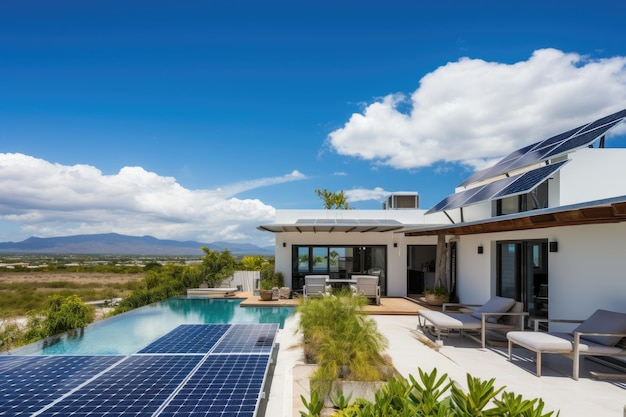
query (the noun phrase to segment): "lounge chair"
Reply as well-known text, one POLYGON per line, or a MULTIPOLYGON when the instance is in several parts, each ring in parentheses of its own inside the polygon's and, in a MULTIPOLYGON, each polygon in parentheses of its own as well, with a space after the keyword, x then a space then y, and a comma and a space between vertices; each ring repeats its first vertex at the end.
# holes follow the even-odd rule
POLYGON ((418 310, 418 326, 425 333, 428 328, 435 333, 437 340, 441 340, 441 331, 458 330, 461 336, 465 335, 478 340, 466 331, 480 332, 480 342, 483 348, 486 346, 486 334, 488 330, 507 332, 518 328, 523 331, 524 325, 523 317, 529 314, 523 311, 523 304, 510 298, 495 296, 481 306, 455 303, 443 303, 442 311, 418 310), (467 312, 449 312, 445 310, 454 306, 467 312))
POLYGON ((514 344, 521 346, 536 353, 536 376, 541 377, 541 353, 554 353, 564 355, 571 358, 573 362, 572 378, 578 381, 581 356, 626 356, 626 349, 618 345, 621 340, 626 337, 626 313, 622 313, 599 309, 586 320, 567 320, 539 319, 535 320, 535 331, 514 331, 507 334, 510 362, 512 358, 512 349, 514 344), (581 323, 571 333, 557 332, 539 332, 539 324, 548 322, 575 323, 581 323))
POLYGON ((303 297, 306 298, 313 296, 324 296, 329 294, 331 288, 328 282, 330 277, 327 275, 305 275, 305 283, 303 287, 303 297))
POLYGON ((369 299, 375 299, 376 305, 380 305, 380 287, 378 284, 379 280, 379 276, 365 275, 355 275, 350 278, 356 280, 356 284, 351 285, 352 293, 362 295, 369 299))

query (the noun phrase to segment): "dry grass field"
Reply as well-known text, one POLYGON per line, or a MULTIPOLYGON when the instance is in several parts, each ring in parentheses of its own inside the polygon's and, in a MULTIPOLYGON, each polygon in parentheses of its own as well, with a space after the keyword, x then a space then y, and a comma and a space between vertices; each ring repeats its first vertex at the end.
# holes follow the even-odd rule
POLYGON ((37 310, 44 307, 48 296, 55 294, 65 296, 76 294, 85 302, 96 301, 114 298, 123 297, 132 291, 143 277, 143 273, 122 274, 118 273, 83 272, 44 272, 40 271, 24 272, 9 272, 1 271, 0 276, 0 314, 4 317, 24 316, 30 310, 37 310))
POLYGON ((16 283, 20 284, 29 283, 40 283, 63 282, 78 284, 94 283, 103 285, 110 284, 122 284, 139 281, 143 278, 144 273, 130 274, 107 273, 91 272, 0 272, 0 284, 16 283))

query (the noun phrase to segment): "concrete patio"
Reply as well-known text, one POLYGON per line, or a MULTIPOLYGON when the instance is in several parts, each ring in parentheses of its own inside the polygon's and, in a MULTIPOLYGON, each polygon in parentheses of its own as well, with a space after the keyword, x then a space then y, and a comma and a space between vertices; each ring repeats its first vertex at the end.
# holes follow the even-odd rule
MULTIPOLYGON (((506 390, 521 395, 526 399, 542 398, 545 403, 544 411, 560 410, 560 417, 596 416, 611 417, 623 417, 626 404, 626 381, 593 380, 588 371, 617 372, 586 359, 581 366, 581 379, 575 382, 571 377, 572 362, 568 358, 557 355, 544 355, 543 376, 538 379, 534 374, 535 369, 534 354, 521 348, 514 350, 514 361, 509 363, 507 347, 488 347, 483 349, 472 340, 454 335, 442 339, 444 344, 438 351, 434 343, 424 343, 424 335, 416 329, 418 317, 410 315, 394 315, 388 314, 370 316, 377 322, 379 330, 387 337, 389 344, 387 352, 392 358, 396 368, 405 378, 410 374, 417 375, 418 367, 428 372, 437 367, 440 375, 444 373, 465 387, 467 374, 484 379, 496 378, 496 387, 506 386, 506 390)), ((299 340, 296 332, 298 316, 289 318, 277 338, 280 348, 266 412, 266 416, 299 416, 299 411, 304 409, 300 400, 300 394, 308 398, 308 369, 303 363, 302 350, 298 347, 299 340)))

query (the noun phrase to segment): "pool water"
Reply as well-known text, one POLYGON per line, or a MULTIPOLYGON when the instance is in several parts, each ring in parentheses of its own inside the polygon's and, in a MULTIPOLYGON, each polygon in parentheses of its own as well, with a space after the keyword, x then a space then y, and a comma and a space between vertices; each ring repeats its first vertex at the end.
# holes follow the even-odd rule
POLYGON ((241 299, 227 299, 180 297, 163 301, 94 323, 73 336, 65 335, 45 344, 41 342, 16 350, 13 354, 37 354, 54 355, 58 354, 85 355, 99 354, 128 355, 136 352, 158 338, 166 334, 181 324, 224 323, 278 323, 283 329, 285 319, 295 312, 295 307, 240 307, 241 299))

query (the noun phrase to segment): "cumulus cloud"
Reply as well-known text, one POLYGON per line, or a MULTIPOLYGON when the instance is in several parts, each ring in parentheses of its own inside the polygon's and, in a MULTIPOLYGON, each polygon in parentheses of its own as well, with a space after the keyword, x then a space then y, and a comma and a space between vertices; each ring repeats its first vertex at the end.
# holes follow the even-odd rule
POLYGON ((370 200, 383 201, 389 192, 379 187, 375 187, 374 189, 367 189, 359 188, 345 191, 345 195, 348 202, 352 203, 360 201, 368 201, 370 200))
POLYGON ((621 56, 603 59, 594 59, 574 53, 567 53, 554 49, 536 50, 528 60, 509 64, 466 58, 447 64, 424 76, 410 98, 398 93, 388 95, 366 106, 362 113, 353 114, 343 127, 330 133, 327 139, 328 145, 340 154, 356 157, 400 169, 411 169, 430 166, 438 162, 458 163, 480 169, 485 168, 504 155, 516 149, 622 109, 626 100, 626 57, 621 56))
POLYGON ((111 232, 117 232, 132 235, 151 235, 161 238, 184 240, 191 239, 207 243, 220 240, 253 242, 257 224, 274 220, 275 209, 256 199, 239 199, 235 197, 238 193, 252 189, 307 178, 297 170, 284 176, 260 179, 228 185, 217 190, 189 190, 177 183, 175 178, 162 176, 139 167, 124 167, 116 175, 104 175, 94 166, 80 165, 68 166, 54 163, 22 154, 0 154, 0 219, 20 224, 29 234, 41 237, 111 232))

